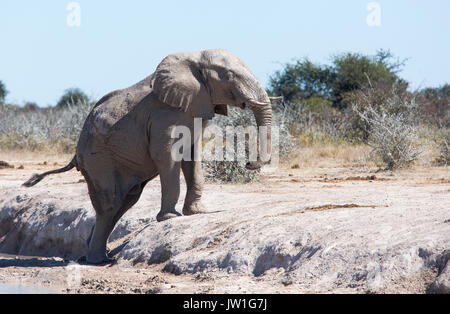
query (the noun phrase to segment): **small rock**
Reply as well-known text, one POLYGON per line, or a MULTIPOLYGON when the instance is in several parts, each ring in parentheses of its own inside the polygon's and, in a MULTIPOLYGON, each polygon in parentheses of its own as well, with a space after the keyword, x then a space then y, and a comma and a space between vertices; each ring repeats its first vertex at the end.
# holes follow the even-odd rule
POLYGON ((16 202, 18 203, 22 203, 24 201, 28 200, 30 198, 29 195, 25 194, 23 195, 18 195, 16 198, 16 202))
POLYGON ((10 168, 14 168, 15 167, 11 165, 5 161, 0 161, 0 169, 10 168))
POLYGON ((152 287, 154 288, 147 289, 145 292, 145 294, 157 294, 161 292, 162 291, 161 287, 152 287))
POLYGON ((293 284, 292 280, 288 279, 285 279, 280 282, 285 286, 288 286, 293 284))

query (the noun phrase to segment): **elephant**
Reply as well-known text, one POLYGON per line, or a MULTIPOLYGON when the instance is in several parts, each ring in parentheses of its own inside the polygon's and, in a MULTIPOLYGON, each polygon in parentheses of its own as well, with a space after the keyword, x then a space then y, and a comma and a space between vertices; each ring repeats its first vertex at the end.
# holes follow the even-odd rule
MULTIPOLYGON (((88 252, 85 258, 88 264, 101 264, 110 262, 107 252, 107 241, 114 227, 123 214, 138 201, 146 184, 159 175, 161 184, 161 208, 156 218, 158 222, 182 215, 174 209, 180 195, 180 170, 184 174, 187 190, 182 211, 183 215, 191 215, 207 212, 201 202, 203 179, 201 161, 195 160, 186 160, 176 161, 171 158, 171 147, 176 139, 171 137, 171 129, 181 125, 193 130, 194 118, 201 118, 203 122, 210 120, 217 114, 227 115, 229 106, 248 107, 253 111, 257 126, 264 126, 268 128, 264 146, 260 148, 257 160, 248 162, 247 169, 259 169, 266 162, 259 157, 263 148, 270 157, 271 143, 270 133, 272 116, 271 99, 247 66, 235 55, 225 49, 212 49, 198 52, 185 52, 168 55, 157 67, 154 73, 136 84, 124 89, 116 90, 102 97, 95 105, 86 119, 78 140, 75 155, 70 163, 63 168, 34 175, 23 185, 29 187, 41 181, 46 175, 68 171, 75 167, 84 176, 92 204, 96 214, 95 221, 88 244, 88 252)), ((261 144, 261 133, 257 137, 261 144)))

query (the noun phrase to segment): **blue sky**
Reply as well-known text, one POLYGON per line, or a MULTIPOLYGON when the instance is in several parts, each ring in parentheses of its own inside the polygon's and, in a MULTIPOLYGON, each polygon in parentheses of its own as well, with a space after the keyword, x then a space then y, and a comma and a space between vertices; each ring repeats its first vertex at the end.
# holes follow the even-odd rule
POLYGON ((76 0, 80 7, 80 26, 68 26, 67 17, 75 12, 66 8, 71 1, 59 0, 26 1, 22 0, 1 0, 0 5, 0 78, 10 91, 6 102, 20 104, 32 100, 41 106, 54 105, 65 89, 77 86, 96 99, 112 90, 129 86, 152 73, 159 62, 168 54, 181 51, 195 51, 212 48, 225 48, 235 53, 249 66, 264 86, 268 83, 269 77, 285 63, 305 56, 315 62, 328 63, 331 55, 349 51, 373 55, 378 48, 390 49, 397 57, 409 59, 404 70, 400 75, 410 82, 413 88, 428 86, 438 86, 450 81, 450 0, 392 0, 376 1, 354 0, 337 1, 261 0, 238 0, 216 1, 212 0, 108 1, 76 0), (369 2, 378 2, 380 10, 380 26, 368 26, 366 18, 374 12, 366 7, 369 2))

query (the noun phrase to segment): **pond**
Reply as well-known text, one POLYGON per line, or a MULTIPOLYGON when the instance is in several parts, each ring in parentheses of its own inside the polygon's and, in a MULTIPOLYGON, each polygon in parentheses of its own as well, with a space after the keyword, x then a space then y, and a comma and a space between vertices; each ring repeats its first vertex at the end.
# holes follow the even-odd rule
POLYGON ((5 284, 1 284, 0 282, 0 294, 52 294, 56 292, 43 288, 35 287, 30 287, 19 285, 5 284))

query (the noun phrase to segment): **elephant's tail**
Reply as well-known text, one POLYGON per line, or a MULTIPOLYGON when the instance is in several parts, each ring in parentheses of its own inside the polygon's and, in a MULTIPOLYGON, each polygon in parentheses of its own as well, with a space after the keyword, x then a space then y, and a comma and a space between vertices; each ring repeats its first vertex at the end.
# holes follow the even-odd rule
POLYGON ((64 167, 59 169, 53 170, 40 174, 34 174, 29 180, 22 184, 22 185, 26 187, 30 187, 35 185, 41 181, 42 179, 48 175, 53 174, 66 172, 72 169, 77 166, 76 156, 74 156, 70 163, 64 167))

